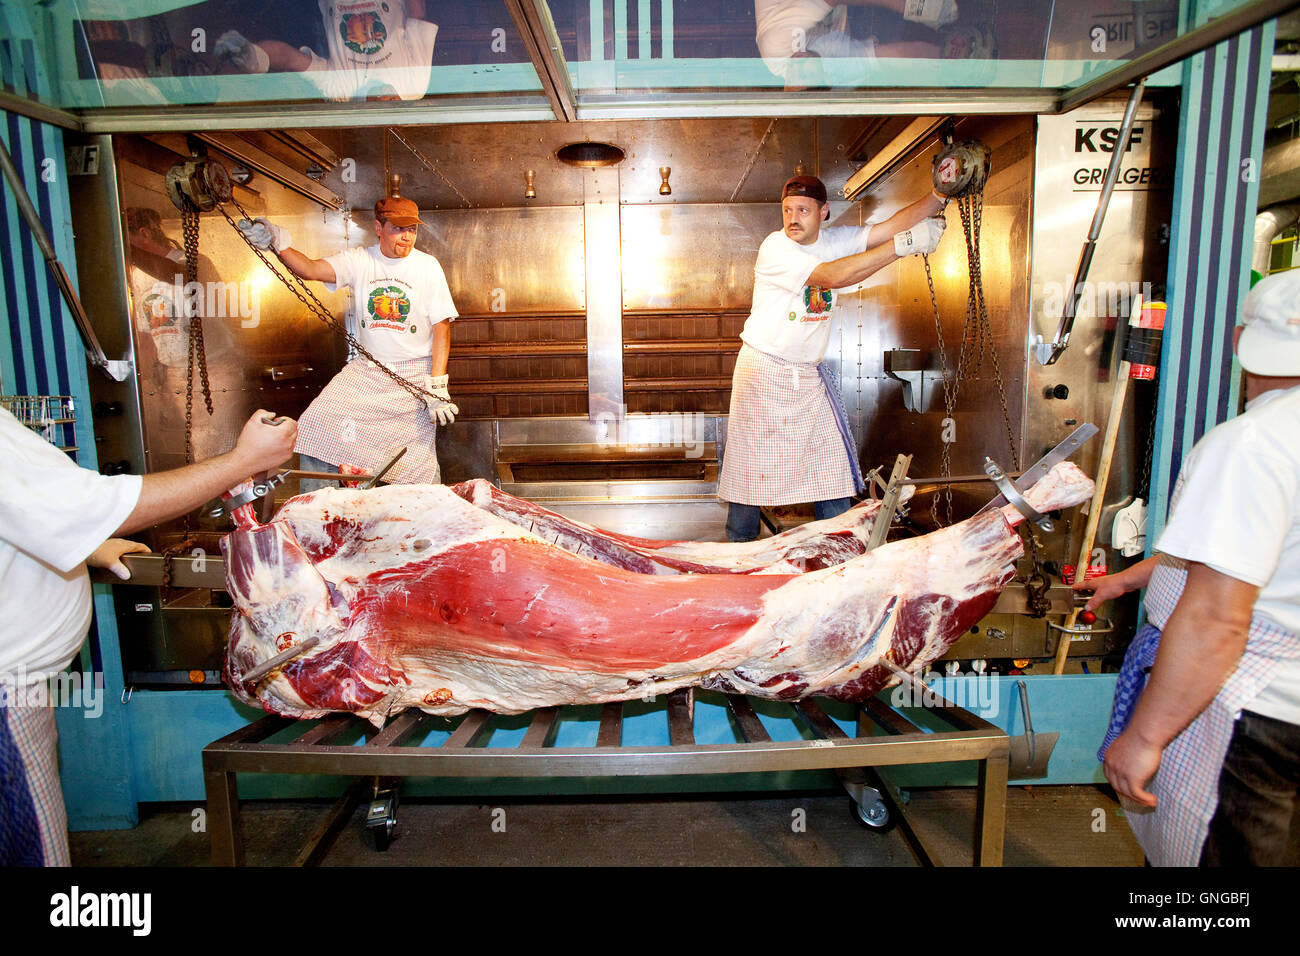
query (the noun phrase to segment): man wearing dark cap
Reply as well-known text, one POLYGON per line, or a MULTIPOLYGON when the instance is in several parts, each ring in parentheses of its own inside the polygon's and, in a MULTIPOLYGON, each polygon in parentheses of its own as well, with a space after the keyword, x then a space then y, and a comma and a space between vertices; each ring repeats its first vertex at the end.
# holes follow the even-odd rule
POLYGON ((734 370, 726 449, 717 494, 729 503, 727 534, 730 541, 751 541, 759 535, 760 507, 813 501, 817 519, 833 517, 848 509, 852 496, 864 488, 838 387, 821 364, 828 344, 836 290, 853 286, 904 255, 933 252, 942 234, 944 200, 932 192, 886 219, 859 227, 826 227, 829 211, 825 185, 813 176, 796 176, 787 181, 782 192, 783 229, 770 234, 759 247, 751 312, 741 333, 742 345, 734 370))
MULTIPOLYGON (((431 394, 422 404, 365 357, 355 356, 301 415, 296 447, 303 470, 332 470, 345 463, 369 470, 379 468, 398 447, 408 449, 386 479, 398 483, 436 483, 441 479, 435 449, 436 426, 451 424, 459 410, 449 397, 447 369, 451 322, 458 316, 438 259, 414 248, 420 222, 418 206, 409 199, 388 196, 376 203, 374 224, 378 245, 351 248, 323 259, 313 259, 292 248, 287 231, 262 218, 238 223, 241 230, 256 247, 274 250, 289 269, 301 279, 322 281, 330 292, 347 285, 352 291, 359 343, 387 368, 431 394)), ((304 481, 303 491, 318 486, 304 481)))
POLYGON ((1300 441, 1300 268, 1261 279, 1244 300, 1234 346, 1245 375, 1246 412, 1207 431, 1185 458, 1171 499, 1169 518, 1155 546, 1156 554, 1118 573, 1092 580, 1088 609, 1144 586, 1147 622, 1129 645, 1117 684, 1111 724, 1101 749, 1105 774, 1125 803, 1125 816, 1151 864, 1159 866, 1277 866, 1286 863, 1289 833, 1300 799, 1300 441))

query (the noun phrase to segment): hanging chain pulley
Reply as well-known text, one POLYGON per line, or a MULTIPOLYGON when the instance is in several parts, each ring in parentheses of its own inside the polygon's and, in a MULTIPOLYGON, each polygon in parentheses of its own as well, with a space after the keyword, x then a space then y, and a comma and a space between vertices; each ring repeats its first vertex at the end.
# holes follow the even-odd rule
MULTIPOLYGON (((923 258, 934 319, 944 397, 946 427, 955 427, 955 414, 964 381, 981 368, 987 350, 1013 468, 1019 470, 1020 456, 1007 402, 1006 388, 998 357, 982 279, 981 237, 984 191, 991 169, 991 150, 978 140, 946 144, 932 159, 932 181, 935 192, 957 205, 965 241, 969 281, 965 318, 956 362, 950 367, 929 257, 923 258)), ((1031 616, 1044 617, 1051 605, 1047 599, 1048 579, 1043 570, 1041 546, 1028 521, 1022 524, 1032 565, 1025 582, 1031 616)), ((952 484, 945 484, 933 500, 931 514, 937 527, 953 523, 952 484)), ((940 480, 951 477, 951 441, 941 440, 940 480)))

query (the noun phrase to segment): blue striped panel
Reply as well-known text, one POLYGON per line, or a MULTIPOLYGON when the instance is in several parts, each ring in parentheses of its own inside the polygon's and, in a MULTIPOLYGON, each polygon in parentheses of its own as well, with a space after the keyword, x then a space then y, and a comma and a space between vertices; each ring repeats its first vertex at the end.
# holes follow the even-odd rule
POLYGON ((1168 304, 1161 369, 1147 546, 1154 543, 1163 527, 1168 498, 1186 452, 1211 428, 1235 414, 1240 388, 1230 342, 1238 308, 1248 288, 1250 244, 1255 216, 1274 31, 1271 21, 1188 60, 1183 67, 1183 89, 1166 300, 1168 304))
MULTIPOLYGON (((4 296, 0 321, 0 369, 5 394, 73 395, 76 411, 75 444, 81 449, 76 455, 80 464, 96 468, 85 357, 75 326, 42 253, 20 212, 12 190, 5 182, 0 210, 0 247, 7 253, 0 260, 0 295, 4 296)), ((62 130, 13 114, 6 114, 0 135, 59 258, 75 286, 77 277, 62 130)))

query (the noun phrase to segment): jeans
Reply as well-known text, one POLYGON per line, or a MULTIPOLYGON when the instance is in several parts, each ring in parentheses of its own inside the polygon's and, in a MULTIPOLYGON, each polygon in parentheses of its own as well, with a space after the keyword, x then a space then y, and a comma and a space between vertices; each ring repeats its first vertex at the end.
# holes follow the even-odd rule
MULTIPOLYGON (((734 543, 757 540, 760 530, 760 506, 729 502, 726 529, 727 540, 734 543)), ((848 497, 814 502, 814 511, 817 521, 838 516, 850 509, 853 500, 848 497)))
POLYGON ((1283 864, 1300 791, 1300 726, 1246 710, 1236 722, 1219 781, 1219 802, 1202 851, 1199 865, 1216 867, 1275 866, 1283 864))
MULTIPOLYGON (((336 472, 339 467, 335 464, 329 463, 300 452, 298 470, 318 472, 336 472)), ((325 488, 339 488, 339 482, 321 479, 299 479, 299 493, 304 494, 325 488)))

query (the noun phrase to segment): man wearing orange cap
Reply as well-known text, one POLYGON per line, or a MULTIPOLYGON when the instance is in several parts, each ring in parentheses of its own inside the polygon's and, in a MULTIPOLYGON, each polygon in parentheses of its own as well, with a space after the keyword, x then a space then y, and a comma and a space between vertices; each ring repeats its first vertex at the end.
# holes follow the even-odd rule
MULTIPOLYGON (((436 426, 451 424, 459 410, 449 397, 447 369, 451 322, 458 316, 438 259, 414 248, 420 220, 418 206, 409 199, 387 196, 375 204, 374 224, 378 245, 352 248, 322 259, 313 259, 293 248, 287 231, 262 218, 238 223, 241 231, 255 247, 274 250, 289 269, 301 279, 325 282, 328 292, 346 286, 352 289, 360 345, 385 367, 429 393, 422 403, 366 357, 355 356, 301 415, 296 447, 303 470, 333 470, 343 462, 369 470, 380 468, 398 447, 408 449, 386 479, 398 483, 436 483, 441 479, 435 449, 436 426)), ((303 491, 318 486, 304 481, 303 491)))
POLYGON ((761 244, 756 265, 752 308, 741 334, 742 346, 734 370, 725 452, 717 495, 729 503, 726 537, 733 542, 754 540, 760 531, 760 507, 813 501, 817 519, 832 518, 849 508, 852 496, 863 490, 856 449, 837 386, 821 362, 829 343, 831 315, 837 290, 855 285, 902 256, 933 252, 946 224, 940 216, 946 202, 933 192, 882 221, 861 226, 825 227, 830 212, 825 185, 816 177, 800 175, 787 180, 782 193, 783 229, 770 234, 761 244))
POLYGON ((1246 297, 1234 344, 1245 375, 1246 412, 1209 430, 1184 459, 1155 555, 1118 573, 1090 581, 1089 610, 1126 592, 1145 587, 1147 622, 1130 645, 1118 680, 1111 725, 1101 750, 1106 776, 1127 804, 1125 816, 1153 865, 1263 866, 1284 864, 1290 826, 1300 799, 1300 442, 1300 268, 1262 279, 1246 297))

